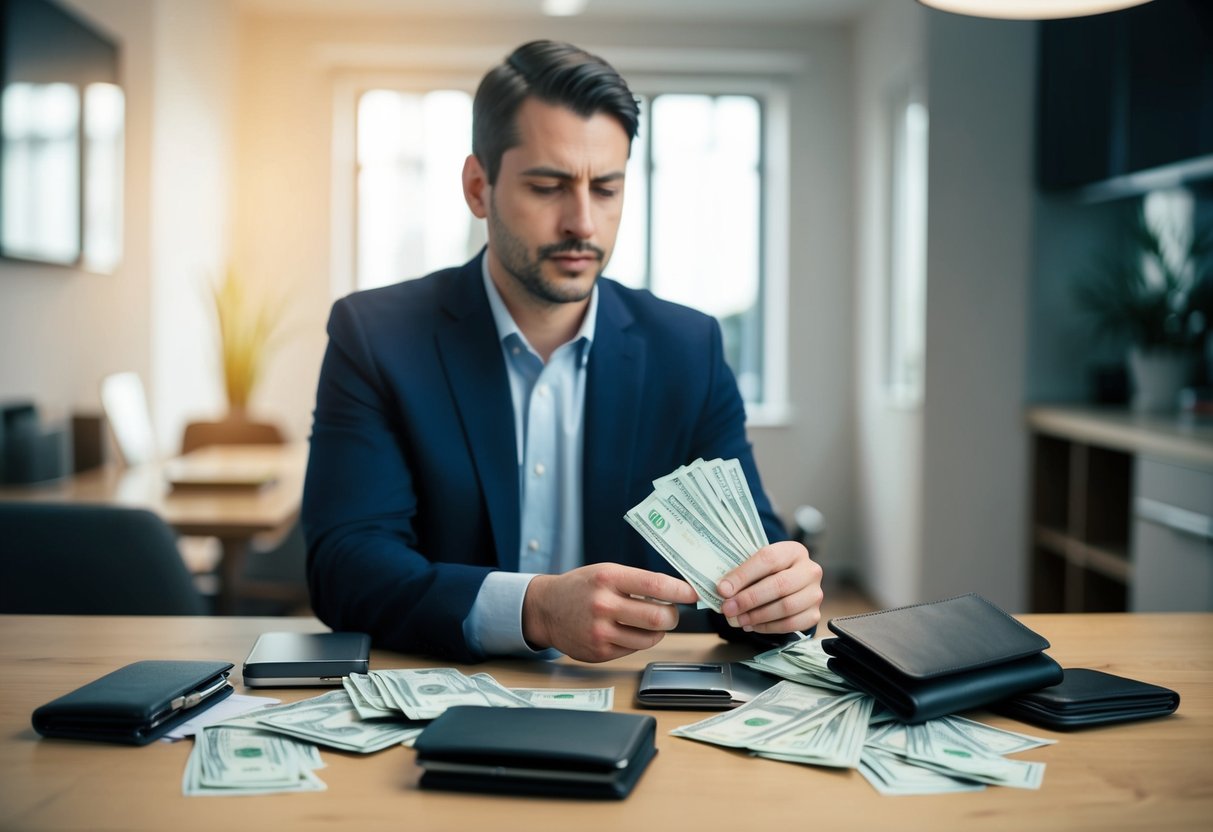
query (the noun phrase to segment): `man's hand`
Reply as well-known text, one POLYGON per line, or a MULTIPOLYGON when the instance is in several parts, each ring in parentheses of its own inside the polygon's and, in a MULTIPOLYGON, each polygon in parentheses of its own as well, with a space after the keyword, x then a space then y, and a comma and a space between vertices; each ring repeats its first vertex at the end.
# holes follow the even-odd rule
POLYGON ((810 628, 818 623, 823 595, 821 587, 822 568, 811 559, 804 545, 794 541, 773 543, 760 549, 744 562, 724 576, 717 584, 717 589, 724 601, 722 611, 730 625, 748 631, 769 634, 781 634, 810 628))
POLYGON ((671 604, 696 602, 698 596, 688 583, 667 575, 611 563, 599 563, 578 568, 563 574, 535 576, 529 583, 523 603, 523 633, 528 643, 537 648, 553 647, 573 658, 590 662, 603 662, 654 646, 678 623, 678 609, 671 604))

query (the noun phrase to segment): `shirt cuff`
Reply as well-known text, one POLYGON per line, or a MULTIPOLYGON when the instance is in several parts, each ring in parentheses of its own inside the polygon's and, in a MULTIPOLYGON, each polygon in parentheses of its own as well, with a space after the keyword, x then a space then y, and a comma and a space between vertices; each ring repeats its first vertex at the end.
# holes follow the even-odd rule
POLYGON ((527 643, 522 632, 522 609, 527 587, 536 574, 493 571, 486 576, 469 614, 463 623, 464 636, 472 650, 483 656, 511 656, 539 659, 556 659, 562 654, 553 648, 534 650, 527 643))

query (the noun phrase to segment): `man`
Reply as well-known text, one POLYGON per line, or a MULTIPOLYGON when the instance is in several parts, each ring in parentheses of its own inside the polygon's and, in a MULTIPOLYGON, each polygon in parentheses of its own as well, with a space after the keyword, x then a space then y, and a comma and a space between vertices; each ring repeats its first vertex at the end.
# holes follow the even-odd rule
POLYGON ((473 152, 462 171, 465 199, 474 215, 487 220, 488 248, 470 263, 416 280, 352 295, 334 304, 319 385, 303 509, 313 609, 332 628, 368 631, 380 646, 471 662, 492 655, 533 655, 550 647, 583 661, 604 661, 655 645, 678 621, 676 605, 695 602, 695 594, 623 520, 625 512, 652 490, 651 481, 698 457, 740 459, 769 539, 776 540, 720 580, 728 631, 778 635, 815 626, 821 599, 820 570, 799 543, 789 541, 761 486, 744 429, 744 409, 714 319, 599 277, 611 254, 621 215, 625 167, 637 126, 638 105, 622 79, 603 61, 569 45, 542 41, 523 45, 483 79, 473 105, 473 152))

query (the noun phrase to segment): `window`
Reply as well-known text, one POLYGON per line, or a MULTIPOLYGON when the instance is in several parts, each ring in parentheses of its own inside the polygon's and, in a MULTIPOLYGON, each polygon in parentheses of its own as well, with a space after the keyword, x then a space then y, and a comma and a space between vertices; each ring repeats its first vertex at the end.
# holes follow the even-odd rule
POLYGON ((891 104, 892 148, 890 195, 890 229, 888 279, 886 295, 887 343, 885 361, 885 386, 891 403, 908 407, 917 406, 922 400, 925 366, 928 117, 926 107, 915 87, 906 87, 893 95, 891 104))
MULTIPOLYGON (((762 100, 751 94, 691 94, 678 92, 641 96, 641 128, 629 161, 624 213, 616 248, 606 273, 628 286, 650 288, 657 296, 697 308, 720 320, 727 356, 747 405, 766 403, 774 386, 768 383, 767 338, 764 325, 765 112, 762 100)), ((484 244, 484 225, 470 216, 458 185, 463 161, 470 150, 471 95, 458 89, 416 92, 376 89, 362 93, 357 106, 356 284, 359 289, 382 285, 466 261, 484 244)))

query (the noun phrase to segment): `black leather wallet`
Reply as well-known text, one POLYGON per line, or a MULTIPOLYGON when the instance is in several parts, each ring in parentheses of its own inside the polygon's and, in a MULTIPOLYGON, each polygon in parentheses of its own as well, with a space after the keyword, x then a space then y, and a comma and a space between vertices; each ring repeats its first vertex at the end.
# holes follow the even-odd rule
POLYGON ((1060 730, 1125 722, 1169 715, 1177 710, 1180 698, 1178 693, 1167 688, 1087 668, 1066 668, 1062 682, 1058 684, 993 704, 990 710, 1040 726, 1060 730))
POLYGON ((414 742, 418 763, 424 770, 419 784, 425 788, 497 793, 622 799, 630 793, 655 753, 655 719, 645 715, 537 708, 525 709, 458 706, 450 708, 431 723, 414 742))
POLYGON ((37 708, 32 717, 34 730, 44 736, 144 745, 162 736, 174 727, 230 695, 233 689, 226 679, 233 663, 214 661, 141 661, 123 667, 37 708))
POLYGON ((1051 685, 1062 680, 1062 667, 1042 652, 1050 643, 976 593, 933 602, 892 609, 875 613, 832 619, 827 625, 838 637, 821 641, 823 650, 830 655, 828 668, 878 700, 904 722, 918 723, 1051 685))

